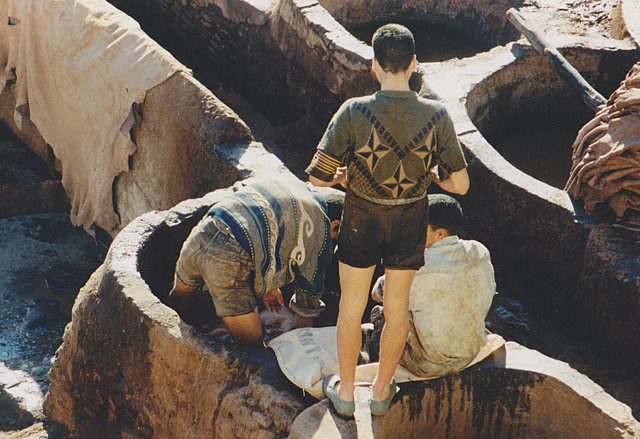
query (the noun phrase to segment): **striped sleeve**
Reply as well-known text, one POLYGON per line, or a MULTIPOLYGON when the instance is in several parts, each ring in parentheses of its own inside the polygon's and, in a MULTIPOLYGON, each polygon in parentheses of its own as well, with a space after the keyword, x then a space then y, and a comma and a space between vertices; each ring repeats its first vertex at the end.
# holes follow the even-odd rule
POLYGON ((334 158, 319 149, 313 157, 311 162, 306 171, 308 174, 320 179, 320 180, 328 182, 332 181, 335 173, 340 165, 340 161, 334 158))
POLYGON ((344 158, 347 154, 351 143, 350 128, 350 102, 348 99, 340 108, 333 117, 318 145, 318 149, 306 171, 308 174, 327 182, 332 181, 337 169, 342 163, 344 158))

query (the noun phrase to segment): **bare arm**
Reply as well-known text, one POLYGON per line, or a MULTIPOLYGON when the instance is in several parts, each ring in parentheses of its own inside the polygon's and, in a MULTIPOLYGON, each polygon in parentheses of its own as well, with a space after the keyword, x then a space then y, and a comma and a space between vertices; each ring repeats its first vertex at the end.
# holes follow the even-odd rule
POLYGON ((174 287, 171 292, 173 296, 177 296, 181 297, 190 296, 197 291, 198 288, 184 284, 180 279, 176 277, 174 281, 174 287))
POLYGON ((312 175, 309 175, 309 181, 312 185, 320 187, 330 187, 339 184, 345 188, 347 188, 348 184, 346 178, 347 167, 338 167, 333 177, 333 180, 328 182, 320 179, 312 175))
POLYGON ((446 191, 452 193, 462 195, 466 194, 470 186, 470 182, 468 174, 466 168, 461 170, 453 173, 447 179, 442 181, 437 178, 434 178, 434 182, 441 188, 446 191))

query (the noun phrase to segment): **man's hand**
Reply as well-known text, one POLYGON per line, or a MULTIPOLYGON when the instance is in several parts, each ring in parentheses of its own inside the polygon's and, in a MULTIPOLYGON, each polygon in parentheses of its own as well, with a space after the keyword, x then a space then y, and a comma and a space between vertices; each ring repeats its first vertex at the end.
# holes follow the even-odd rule
POLYGON ((345 188, 345 190, 348 186, 347 177, 347 168, 346 166, 344 167, 338 167, 335 174, 334 173, 333 182, 334 185, 339 184, 345 188))
POLYGON ((314 320, 315 319, 311 318, 302 317, 296 314, 295 317, 295 328, 299 328, 310 327, 313 325, 314 320))
POLYGON ((279 288, 269 291, 264 294, 262 299, 264 304, 267 309, 275 313, 276 313, 283 309, 284 307, 283 299, 282 294, 279 288))
POLYGON ((386 277, 383 276, 379 277, 374 286, 372 290, 371 295, 373 300, 379 303, 383 303, 384 288, 385 282, 385 278, 386 277))

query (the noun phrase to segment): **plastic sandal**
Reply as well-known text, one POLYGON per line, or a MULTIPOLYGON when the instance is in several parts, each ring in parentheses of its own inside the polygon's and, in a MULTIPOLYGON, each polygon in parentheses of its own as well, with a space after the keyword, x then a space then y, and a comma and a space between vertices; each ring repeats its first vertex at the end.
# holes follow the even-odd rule
POLYGON ((335 387, 340 380, 339 375, 329 375, 323 379, 323 390, 326 396, 332 403, 336 412, 341 416, 346 417, 350 417, 354 415, 355 409, 355 400, 349 401, 341 399, 337 394, 335 387))
POLYGON ((381 416, 385 415, 389 408, 394 397, 399 390, 399 388, 396 383, 395 379, 391 379, 389 395, 385 399, 380 401, 372 399, 370 405, 371 414, 374 416, 381 416))

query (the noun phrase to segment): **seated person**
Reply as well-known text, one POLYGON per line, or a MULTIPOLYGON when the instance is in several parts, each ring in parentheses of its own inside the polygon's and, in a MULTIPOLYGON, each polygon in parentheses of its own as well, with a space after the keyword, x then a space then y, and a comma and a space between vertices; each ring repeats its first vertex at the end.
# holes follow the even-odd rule
MULTIPOLYGON (((409 318, 409 335, 400 363, 413 373, 423 377, 437 377, 460 371, 468 365, 486 343, 485 319, 491 305, 496 286, 489 252, 485 246, 475 240, 462 240, 457 235, 462 222, 462 208, 455 199, 447 195, 429 195, 429 213, 424 266, 418 270, 410 291, 409 318)), ((377 360, 380 333, 384 321, 382 305, 372 308, 371 320, 375 327, 369 345, 371 361, 377 360)), ((384 275, 377 280, 372 292, 373 299, 382 303, 384 291, 384 275)))
POLYGON ((215 204, 193 230, 183 246, 177 263, 173 289, 169 296, 169 303, 181 316, 188 309, 200 288, 206 284, 217 313, 236 342, 244 344, 262 344, 262 327, 257 308, 258 300, 262 300, 268 309, 276 311, 284 307, 280 288, 295 281, 295 290, 289 306, 295 315, 295 327, 310 326, 325 305, 321 301, 324 285, 325 269, 333 257, 333 240, 337 238, 344 195, 336 191, 319 190, 312 192, 306 184, 294 179, 271 179, 254 181, 215 204))

